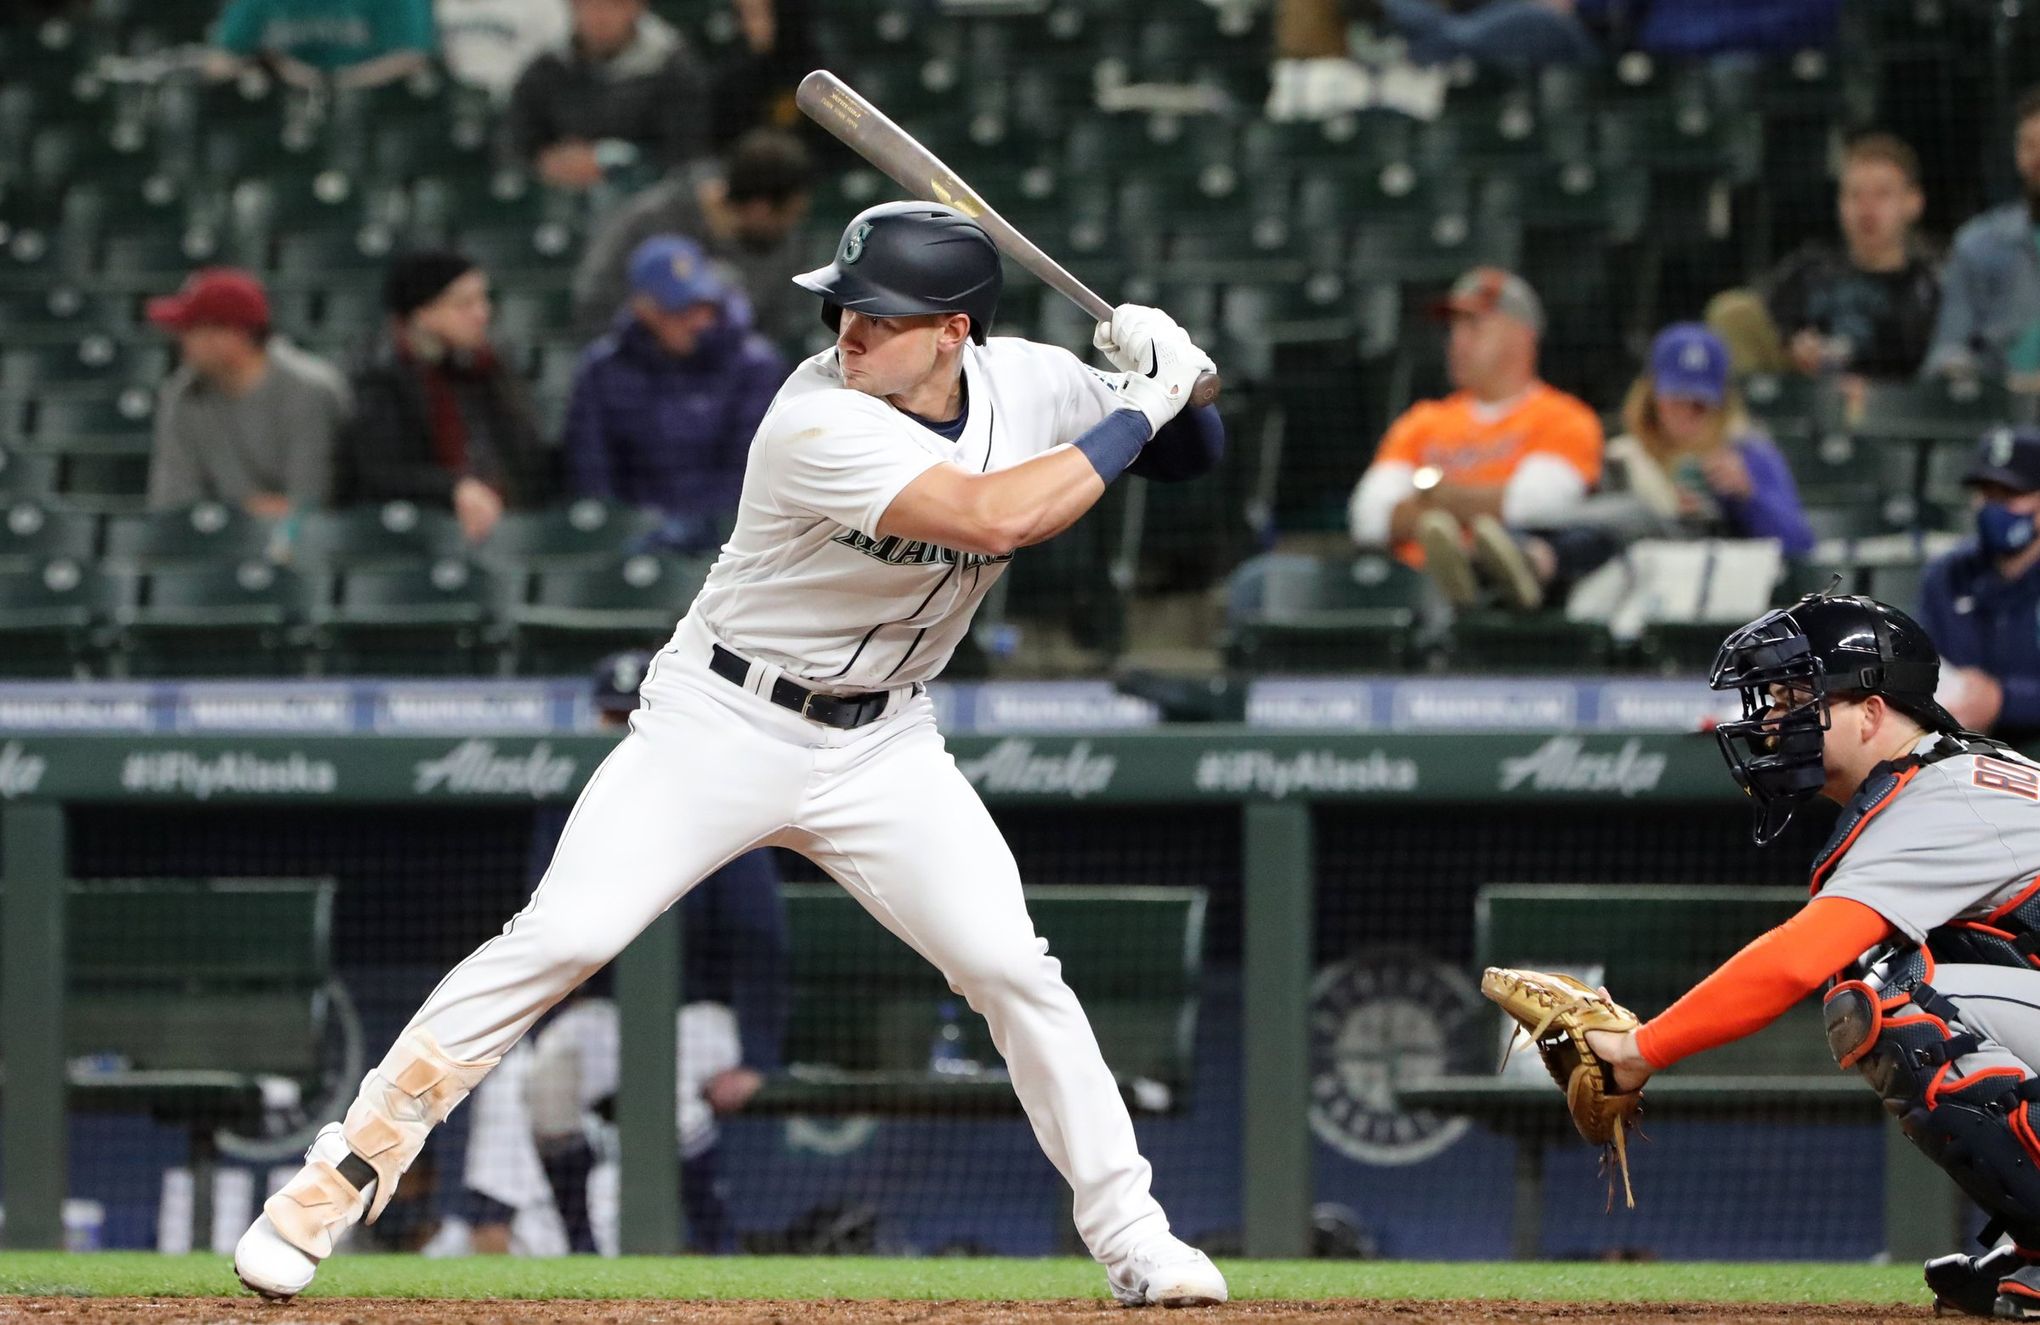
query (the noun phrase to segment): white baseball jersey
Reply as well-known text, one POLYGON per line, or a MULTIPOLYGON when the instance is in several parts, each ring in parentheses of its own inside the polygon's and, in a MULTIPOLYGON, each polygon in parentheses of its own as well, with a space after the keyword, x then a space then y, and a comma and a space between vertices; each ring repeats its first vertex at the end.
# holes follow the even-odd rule
MULTIPOLYGON (((2033 891, 2040 868, 2040 767, 2016 752, 1955 754, 1904 772, 1882 798, 1870 805, 1839 848, 1815 872, 1819 896, 1852 899, 1878 912, 1915 943, 1925 942, 1929 932, 1953 920, 1980 921, 2033 891)), ((1932 734, 1917 743, 1914 753, 1926 754, 1943 738, 1932 734)))
POLYGON ((927 680, 939 674, 968 628, 972 615, 1009 560, 875 533, 881 516, 903 489, 933 465, 950 462, 975 473, 1008 467, 1075 439, 1123 404, 1099 376, 1064 349, 1013 338, 990 338, 984 346, 966 342, 962 355, 967 403, 967 425, 954 443, 883 400, 843 387, 834 348, 802 362, 779 391, 751 445, 737 521, 692 610, 730 649, 781 669, 813 688, 842 693, 884 689, 927 680))

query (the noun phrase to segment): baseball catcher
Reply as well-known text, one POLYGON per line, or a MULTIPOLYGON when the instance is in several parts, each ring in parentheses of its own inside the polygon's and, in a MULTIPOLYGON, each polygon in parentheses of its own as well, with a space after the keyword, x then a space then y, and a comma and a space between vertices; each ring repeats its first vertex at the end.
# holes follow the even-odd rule
POLYGON ((1810 902, 1792 918, 1737 953, 1659 1016, 1641 1026, 1601 993, 1536 972, 1489 972, 1488 993, 1520 1020, 1545 1024, 1539 1043, 1586 1135, 1616 1145, 1651 1073, 1756 1032, 1823 985, 1826 1035, 1838 1065, 1861 1074, 1913 1142, 1989 1214, 1981 1255, 1944 1255, 1924 1267, 1938 1309, 2040 1320, 2040 1017, 2040 763, 1961 727, 1935 700, 1940 660, 1922 628, 1906 614, 1869 598, 1816 593, 1730 634, 1713 663, 1711 687, 1741 694, 1743 715, 1716 728, 1732 776, 1753 800, 1757 842, 1773 841, 1801 803, 1821 795, 1843 806, 1834 831, 1812 862, 1810 902))

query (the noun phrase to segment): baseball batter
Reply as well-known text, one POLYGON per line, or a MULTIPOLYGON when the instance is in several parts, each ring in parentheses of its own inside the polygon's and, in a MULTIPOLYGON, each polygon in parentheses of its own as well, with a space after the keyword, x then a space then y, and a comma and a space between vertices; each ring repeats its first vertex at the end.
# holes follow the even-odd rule
POLYGON ((870 208, 850 222, 831 265, 795 279, 818 296, 837 345, 796 368, 758 429, 750 451, 737 524, 703 590, 645 680, 628 734, 590 778, 531 902, 441 982, 364 1085, 341 1123, 329 1125, 236 1248, 236 1274, 252 1290, 280 1298, 302 1291, 347 1227, 377 1217, 428 1136, 538 1017, 711 871, 740 853, 771 843, 807 854, 983 1014, 1040 1144, 1073 1189, 1075 1224, 1121 1302, 1202 1305, 1226 1301, 1226 1282, 1207 1257, 1171 1235, 1125 1107, 1083 1012, 1028 918, 1015 861, 986 810, 947 752, 926 692, 1015 550, 1051 537, 1079 519, 1124 471, 1178 479, 1209 469, 1223 446, 1214 411, 1183 407, 1207 356, 1161 311, 1126 304, 1097 329, 1096 344, 1119 372, 1097 373, 1061 349, 988 334, 1002 284, 998 252, 977 223, 945 206, 912 201, 870 208))
POLYGON ((1990 1214, 1984 1246, 2009 1233, 2011 1241, 1981 1256, 1951 1255, 1928 1262, 1924 1273, 1939 1306, 1975 1315, 2040 1316, 2040 1056, 2040 765, 1960 726, 1935 700, 1940 660, 1922 628, 1905 614, 1868 598, 1812 595, 1732 633, 1715 659, 1712 686, 1741 691, 1745 716, 1716 729, 1733 774, 1755 801, 1759 842, 1775 838, 1799 804, 1819 794, 1844 806, 1832 836, 1813 862, 1811 900, 1792 919, 1750 944, 1656 1018, 1625 1034, 1588 1029, 1587 1043, 1612 1068, 1617 1089, 1634 1092, 1655 1071, 1755 1032, 1824 984, 1827 1038, 1840 1066, 1860 1071, 1910 1138, 1990 1214))

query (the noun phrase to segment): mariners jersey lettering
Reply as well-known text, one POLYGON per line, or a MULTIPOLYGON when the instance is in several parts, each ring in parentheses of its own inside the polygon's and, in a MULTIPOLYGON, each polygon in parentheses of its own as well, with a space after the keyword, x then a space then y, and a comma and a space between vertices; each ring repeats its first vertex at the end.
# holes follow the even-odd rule
MULTIPOLYGON (((1980 920, 2021 894, 2040 872, 2040 765, 2010 751, 1957 754, 1919 767, 1864 824, 1819 891, 1819 896, 1849 898, 1875 910, 1913 941, 1924 942, 1928 932, 1952 920, 1980 920)), ((1914 750, 1928 753, 1941 737, 1930 734, 1914 750)))
POLYGON ((833 348, 801 363, 782 387, 752 440, 735 528, 692 610, 731 649, 783 669, 811 687, 837 692, 873 690, 928 680, 939 673, 968 629, 972 615, 1009 560, 876 533, 881 516, 903 489, 934 465, 950 463, 974 473, 1007 468, 1076 438, 1121 404, 1099 377, 1065 350, 1012 337, 961 348, 968 414, 963 434, 953 443, 881 400, 843 387, 833 348))

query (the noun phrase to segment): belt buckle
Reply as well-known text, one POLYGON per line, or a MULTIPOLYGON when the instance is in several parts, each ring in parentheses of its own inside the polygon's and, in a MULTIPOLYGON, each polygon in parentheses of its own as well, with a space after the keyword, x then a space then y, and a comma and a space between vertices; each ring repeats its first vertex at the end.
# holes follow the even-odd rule
POLYGON ((813 717, 809 710, 811 705, 817 700, 825 697, 820 691, 808 690, 804 694, 799 710, 799 715, 805 719, 816 721, 823 721, 821 719, 813 717))

